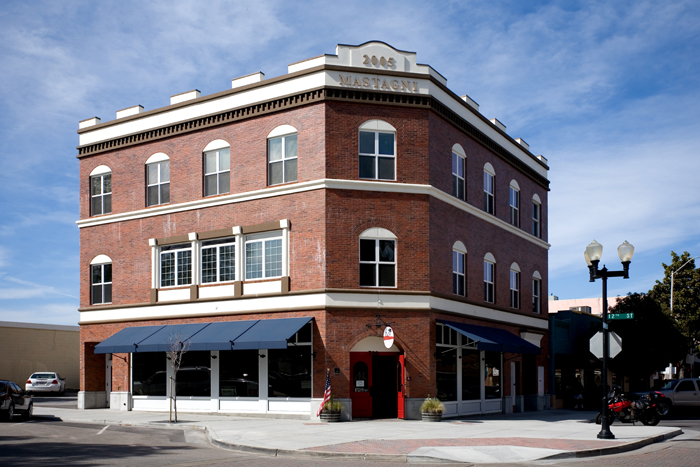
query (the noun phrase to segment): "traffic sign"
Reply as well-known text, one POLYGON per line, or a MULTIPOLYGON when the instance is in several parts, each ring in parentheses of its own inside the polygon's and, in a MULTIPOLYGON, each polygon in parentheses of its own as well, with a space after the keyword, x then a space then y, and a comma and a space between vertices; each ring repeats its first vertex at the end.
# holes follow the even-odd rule
POLYGON ((608 314, 608 319, 611 320, 617 320, 634 319, 634 313, 610 313, 612 314, 608 314))
MULTIPOLYGON (((601 330, 590 339, 589 349, 598 358, 603 358, 603 332, 601 330)), ((615 333, 609 330, 609 357, 614 358, 621 350, 621 338, 615 333)))

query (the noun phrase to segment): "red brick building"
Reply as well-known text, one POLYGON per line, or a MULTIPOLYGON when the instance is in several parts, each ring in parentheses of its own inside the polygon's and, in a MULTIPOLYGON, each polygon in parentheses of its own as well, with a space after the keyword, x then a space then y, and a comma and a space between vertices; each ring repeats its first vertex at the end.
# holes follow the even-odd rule
POLYGON ((117 112, 117 119, 102 124, 97 117, 79 123, 80 202, 81 352, 80 408, 109 406, 121 410, 167 410, 173 372, 164 353, 175 336, 188 348, 177 376, 178 408, 189 411, 315 415, 329 370, 333 394, 346 405, 345 416, 417 418, 423 398, 437 395, 446 404, 446 416, 544 408, 548 336, 547 304, 547 167, 545 158, 531 154, 524 140, 510 138, 500 122, 482 117, 474 100, 454 94, 434 68, 416 63, 416 56, 378 41, 356 46, 338 45, 336 55, 324 55, 290 65, 288 75, 265 80, 261 72, 233 80, 231 89, 205 97, 196 90, 171 97, 171 105, 146 112, 140 105, 117 112), (382 337, 389 326, 393 331, 393 344, 382 337))

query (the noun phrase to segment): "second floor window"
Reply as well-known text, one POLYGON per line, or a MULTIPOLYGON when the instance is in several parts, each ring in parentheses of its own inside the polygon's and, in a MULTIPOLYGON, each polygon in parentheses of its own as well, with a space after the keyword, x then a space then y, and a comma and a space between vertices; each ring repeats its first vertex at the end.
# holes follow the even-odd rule
POLYGON ((452 195, 462 200, 466 200, 465 183, 465 158, 453 151, 452 154, 452 195))
POLYGON ((268 139, 268 184, 273 185, 297 181, 297 134, 289 135, 268 139))
POLYGON ((106 264, 95 264, 91 265, 91 304, 108 304, 112 302, 112 263, 106 264))
POLYGON ((520 216, 519 211, 519 191, 515 187, 511 186, 509 191, 510 193, 509 199, 510 207, 510 223, 514 226, 519 227, 519 220, 520 216))
POLYGON ((259 237, 250 237, 245 243, 245 275, 246 280, 255 279, 282 277, 283 257, 283 244, 280 232, 259 237))
POLYGON ((484 171, 484 211, 490 214, 494 214, 495 210, 494 205, 494 175, 488 172, 484 171))
POLYGON ((395 180, 395 134, 393 133, 374 131, 359 131, 359 177, 364 179, 395 180))
POLYGON ((541 205, 538 203, 533 201, 532 208, 532 235, 539 237, 541 232, 540 225, 541 205))
POLYGON ((204 153, 204 195, 209 196, 228 193, 230 192, 230 148, 224 148, 217 150, 209 151, 204 153))
POLYGON ((203 241, 201 247, 202 267, 202 283, 206 284, 211 283, 235 281, 235 250, 236 246, 234 237, 221 239, 203 241))
POLYGON ((495 264, 488 261, 484 261, 484 301, 490 303, 494 303, 494 276, 495 264))
POLYGON ((464 296, 466 295, 466 288, 465 259, 466 255, 461 252, 453 250, 453 293, 457 295, 464 296))
POLYGON ((538 278, 533 278, 532 285, 532 302, 533 312, 539 314, 540 312, 541 287, 541 280, 538 278))
POLYGON ((98 215, 112 213, 112 208, 111 197, 112 193, 111 172, 99 175, 91 176, 90 180, 91 188, 91 215, 98 215))
POLYGON ((396 240, 374 239, 360 238, 360 286, 375 287, 395 287, 396 283, 396 240))
POLYGON ((164 246, 160 248, 160 267, 161 287, 166 287, 188 285, 192 284, 192 247, 190 243, 171 245, 164 246))
POLYGON ((147 206, 166 204, 170 202, 170 174, 169 161, 163 161, 149 164, 146 166, 147 174, 147 206))
POLYGON ((510 306, 515 309, 519 309, 520 305, 519 280, 519 272, 511 269, 510 274, 510 306))

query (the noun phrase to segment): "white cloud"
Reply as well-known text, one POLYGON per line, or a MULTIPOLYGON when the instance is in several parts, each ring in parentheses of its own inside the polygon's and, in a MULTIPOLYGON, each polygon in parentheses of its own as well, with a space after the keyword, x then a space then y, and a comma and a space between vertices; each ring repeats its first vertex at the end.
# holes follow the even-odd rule
POLYGON ((66 325, 78 325, 79 313, 77 310, 77 305, 57 303, 51 304, 38 304, 31 307, 23 308, 12 308, 0 306, 0 321, 66 325))
POLYGON ((6 281, 18 284, 24 287, 14 288, 0 288, 0 300, 21 299, 45 297, 53 295, 63 296, 77 299, 79 297, 62 291, 53 286, 38 284, 12 277, 1 277, 6 281))

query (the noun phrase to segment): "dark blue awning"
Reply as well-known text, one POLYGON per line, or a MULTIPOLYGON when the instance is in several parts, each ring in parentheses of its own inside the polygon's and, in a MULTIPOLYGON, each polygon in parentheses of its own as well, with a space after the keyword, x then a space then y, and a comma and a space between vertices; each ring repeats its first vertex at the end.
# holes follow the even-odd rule
POLYGON ((541 354, 541 349, 535 345, 506 330, 490 327, 438 320, 440 322, 461 334, 472 340, 478 350, 486 350, 490 351, 537 355, 541 354))
POLYGON ((170 350, 168 342, 178 335, 181 342, 186 342, 190 351, 262 349, 280 349, 287 348, 287 341, 313 318, 307 317, 302 318, 293 318, 206 323, 201 323, 132 327, 121 330, 95 347, 95 354, 119 353, 164 352, 170 350))

